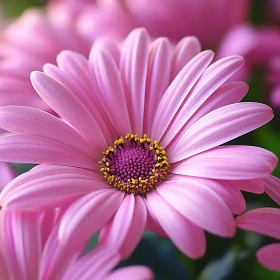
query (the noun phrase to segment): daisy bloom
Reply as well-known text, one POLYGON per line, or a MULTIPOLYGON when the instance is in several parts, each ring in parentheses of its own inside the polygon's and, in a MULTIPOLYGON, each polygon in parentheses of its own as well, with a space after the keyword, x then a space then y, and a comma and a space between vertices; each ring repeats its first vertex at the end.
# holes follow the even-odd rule
POLYGON ((7 212, 1 212, 0 235, 0 280, 7 280, 17 279, 24 280, 89 280, 93 279, 98 280, 121 280, 125 279, 148 280, 153 280, 153 273, 147 267, 141 266, 133 266, 112 271, 112 269, 120 262, 120 257, 116 252, 106 248, 98 248, 81 257, 82 252, 72 243, 62 247, 57 238, 58 228, 54 223, 55 219, 55 212, 35 213, 7 212), (48 234, 46 243, 43 238, 48 234), (53 231, 48 232, 52 225, 53 231))
POLYGON ((262 178, 270 174, 277 164, 277 158, 273 153, 258 147, 221 145, 266 123, 273 117, 272 109, 264 104, 252 103, 239 103, 249 89, 244 82, 226 82, 244 63, 243 58, 238 56, 227 57, 211 64, 214 54, 209 50, 201 52, 198 40, 193 37, 186 37, 174 47, 165 37, 151 41, 146 29, 133 30, 120 48, 107 40, 100 40, 93 46, 88 60, 80 54, 64 50, 57 58, 58 66, 48 64, 44 66, 44 72, 32 72, 31 82, 41 98, 56 112, 57 117, 33 108, 14 106, 0 107, 0 126, 15 134, 0 138, 0 161, 34 163, 41 165, 10 182, 0 196, 2 208, 13 210, 40 211, 60 207, 67 203, 71 204, 63 215, 59 229, 59 240, 63 243, 79 240, 89 240, 92 234, 101 229, 99 244, 117 248, 124 259, 129 256, 138 243, 145 229, 149 229, 172 240, 181 251, 194 260, 204 255, 206 244, 204 230, 223 237, 232 237, 235 232, 235 223, 232 213, 239 214, 245 210, 246 204, 240 190, 262 193, 264 189, 262 178))

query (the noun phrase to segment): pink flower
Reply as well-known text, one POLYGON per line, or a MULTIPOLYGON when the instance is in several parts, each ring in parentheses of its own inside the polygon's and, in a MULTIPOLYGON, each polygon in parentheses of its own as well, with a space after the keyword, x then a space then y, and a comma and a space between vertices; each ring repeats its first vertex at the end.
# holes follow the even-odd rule
POLYGON ((122 36, 133 27, 145 27, 153 37, 166 36, 171 40, 177 42, 184 37, 188 35, 197 36, 204 47, 212 47, 218 44, 228 30, 239 24, 244 22, 248 17, 251 0, 232 0, 228 1, 220 0, 179 0, 167 1, 155 0, 151 1, 147 0, 123 0, 119 1, 111 0, 102 0, 97 2, 97 7, 92 4, 92 8, 85 10, 78 22, 80 28, 90 37, 92 33, 92 30, 96 29, 95 26, 103 26, 103 33, 112 36, 122 36))
POLYGON ((280 107, 280 30, 274 27, 266 26, 258 29, 248 25, 242 25, 230 31, 225 37, 219 47, 217 56, 220 58, 226 56, 234 54, 238 54, 245 57, 246 64, 242 71, 235 75, 235 79, 248 79, 258 67, 266 68, 265 80, 267 89, 263 91, 271 91, 272 87, 272 92, 269 98, 272 105, 276 107, 280 107))
MULTIPOLYGON (((237 226, 245 230, 251 231, 266 235, 273 238, 280 239, 280 209, 270 208, 261 208, 252 210, 237 218, 236 222, 237 226)), ((258 261, 264 266, 270 269, 280 271, 280 243, 276 243, 265 246, 257 251, 257 255, 258 261)))
POLYGON ((107 248, 98 248, 81 257, 82 250, 73 244, 60 245, 57 238, 58 226, 54 226, 53 230, 49 233, 49 229, 53 227, 53 222, 55 219, 55 212, 37 213, 1 212, 0 253, 0 279, 7 280, 17 279, 24 280, 70 280, 88 280, 92 279, 99 280, 121 280, 125 279, 146 280, 153 280, 153 274, 150 269, 142 266, 133 266, 116 270, 112 272, 112 269, 117 265, 120 260, 120 256, 115 252, 107 248), (47 241, 43 242, 46 234, 49 235, 47 241))
POLYGON ((214 55, 212 51, 200 52, 199 42, 193 37, 187 37, 174 46, 165 38, 160 38, 152 42, 144 29, 132 31, 121 48, 107 40, 97 42, 93 47, 88 60, 78 53, 63 51, 57 58, 58 66, 46 64, 43 72, 33 72, 31 78, 34 88, 46 103, 58 114, 59 118, 34 108, 10 106, 0 108, 0 126, 15 134, 0 139, 0 159, 4 161, 33 163, 42 164, 15 179, 5 188, 0 197, 2 206, 11 210, 42 211, 72 203, 63 216, 59 230, 59 238, 62 243, 78 240, 88 240, 92 234, 101 228, 100 243, 119 249, 124 258, 128 257, 139 241, 145 228, 164 236, 169 237, 182 252, 194 259, 203 256, 206 246, 204 230, 223 237, 232 237, 235 232, 235 224, 232 213, 241 214, 247 206, 240 190, 262 193, 264 189, 262 178, 270 174, 277 164, 277 157, 265 149, 248 146, 219 146, 268 122, 273 116, 272 109, 265 105, 256 103, 239 103, 249 89, 244 82, 226 82, 243 64, 243 58, 237 56, 227 57, 210 65, 214 55))
POLYGON ((42 70, 43 65, 48 62, 55 63, 57 54, 62 50, 67 49, 74 50, 83 54, 87 55, 91 46, 78 32, 73 26, 70 26, 56 20, 58 14, 54 17, 51 11, 45 12, 38 10, 32 9, 26 11, 20 18, 13 22, 1 33, 0 40, 0 106, 13 104, 33 106, 45 110, 50 110, 48 106, 38 97, 30 83, 30 73, 35 70, 42 70))

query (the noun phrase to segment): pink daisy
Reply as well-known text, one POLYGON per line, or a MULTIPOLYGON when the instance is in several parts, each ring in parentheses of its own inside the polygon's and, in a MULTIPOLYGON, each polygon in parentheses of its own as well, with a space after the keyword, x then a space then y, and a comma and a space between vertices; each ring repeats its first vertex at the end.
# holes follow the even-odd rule
POLYGON ((0 139, 0 159, 6 161, 42 164, 12 181, 3 191, 0 198, 3 207, 14 210, 39 211, 62 206, 66 203, 72 203, 63 216, 59 230, 59 238, 62 243, 78 240, 88 240, 92 234, 101 228, 100 243, 119 249, 124 258, 128 257, 139 241, 145 229, 149 229, 172 240, 181 251, 193 259, 199 258, 204 254, 206 246, 204 230, 223 237, 232 237, 235 232, 235 223, 232 213, 241 214, 246 206, 241 190, 259 193, 265 191, 262 178, 270 174, 277 164, 277 157, 265 149, 248 146, 219 146, 268 122, 273 116, 271 108, 263 104, 253 103, 239 103, 249 89, 244 82, 227 83, 227 79, 243 65, 243 58, 237 56, 227 57, 210 65, 214 55, 211 50, 200 52, 199 42, 193 37, 187 37, 174 46, 164 37, 151 42, 146 30, 140 29, 132 32, 120 49, 112 42, 99 41, 92 48, 89 60, 77 53, 64 51, 57 58, 58 66, 46 64, 43 72, 33 72, 31 78, 34 88, 45 102, 57 113, 58 117, 33 108, 10 106, 0 108, 0 126, 15 134, 0 139))
POLYGON ((89 280, 93 279, 98 280, 121 280, 125 279, 146 280, 153 280, 153 273, 147 267, 141 266, 133 266, 112 271, 120 260, 120 256, 115 252, 107 248, 98 248, 85 255, 80 257, 82 251, 77 249, 74 244, 66 244, 66 246, 61 246, 57 238, 58 229, 57 224, 50 233, 49 231, 54 224, 55 212, 37 213, 2 212, 0 226, 1 230, 0 235, 0 279, 7 280, 17 279, 24 280, 70 280, 89 280), (44 236, 49 235, 47 241, 44 243, 44 236))

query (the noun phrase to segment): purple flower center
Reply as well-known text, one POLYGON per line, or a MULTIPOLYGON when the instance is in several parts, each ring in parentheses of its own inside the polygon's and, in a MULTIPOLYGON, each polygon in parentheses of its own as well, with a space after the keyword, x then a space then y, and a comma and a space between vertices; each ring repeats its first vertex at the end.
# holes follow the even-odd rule
POLYGON ((157 141, 151 141, 145 134, 142 139, 138 137, 138 135, 129 134, 124 138, 122 137, 114 142, 114 147, 109 147, 104 153, 104 157, 99 163, 101 167, 100 170, 110 185, 119 190, 128 193, 132 193, 135 195, 143 195, 147 192, 155 187, 155 184, 163 180, 170 168, 164 149, 160 146, 159 146, 157 141))

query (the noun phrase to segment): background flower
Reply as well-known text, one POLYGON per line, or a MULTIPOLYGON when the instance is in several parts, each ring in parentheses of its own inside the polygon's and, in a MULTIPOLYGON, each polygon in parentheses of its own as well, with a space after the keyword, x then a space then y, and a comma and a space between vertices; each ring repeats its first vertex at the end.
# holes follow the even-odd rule
POLYGON ((75 280, 87 280, 91 279, 102 280, 117 280, 126 279, 153 280, 153 274, 151 270, 143 266, 134 266, 111 271, 117 265, 120 260, 120 256, 115 252, 106 248, 98 248, 83 256, 81 248, 75 244, 68 244, 65 247, 60 244, 57 237, 58 231, 57 216, 59 215, 58 211, 51 211, 43 213, 31 213, 5 212, 1 211, 0 236, 0 279, 7 280, 17 279, 26 280, 46 280, 50 279, 57 280, 64 280, 68 279, 75 280))

